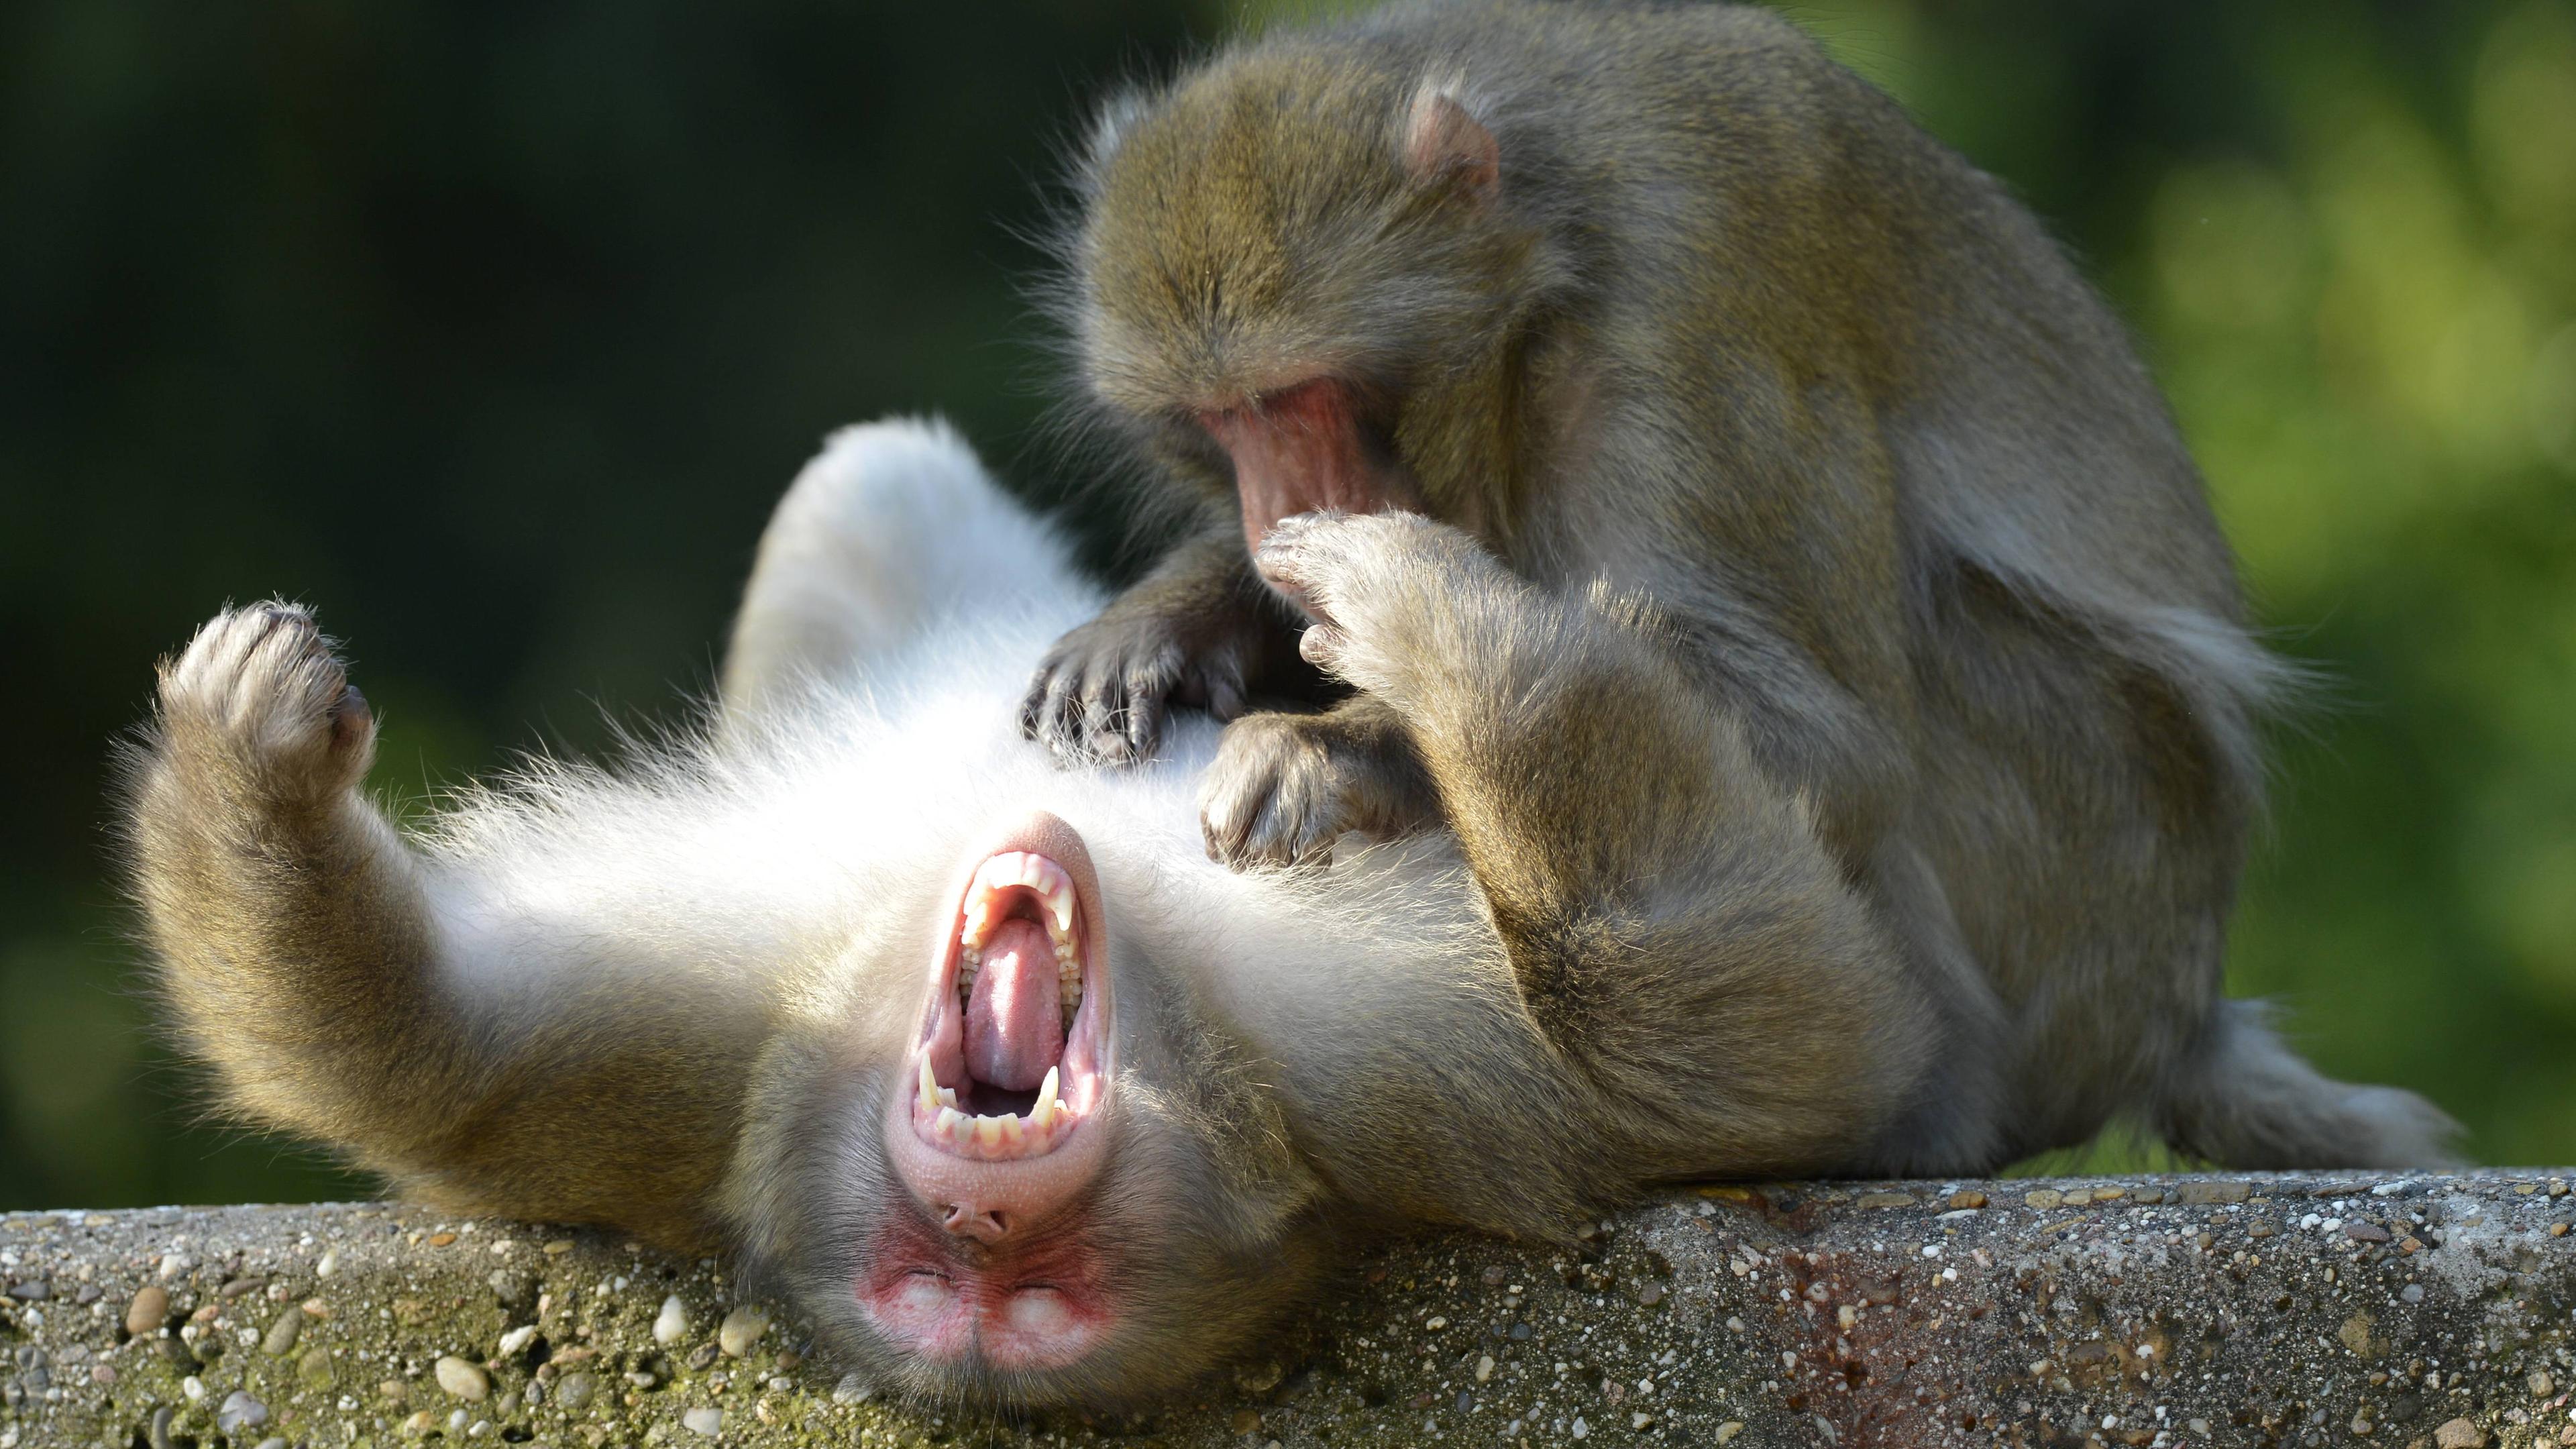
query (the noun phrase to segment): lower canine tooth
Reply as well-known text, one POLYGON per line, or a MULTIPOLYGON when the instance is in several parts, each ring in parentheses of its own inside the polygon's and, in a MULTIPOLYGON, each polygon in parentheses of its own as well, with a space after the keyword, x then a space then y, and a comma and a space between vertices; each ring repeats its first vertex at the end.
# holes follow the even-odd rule
POLYGON ((1057 1093, 1059 1081, 1059 1070, 1055 1067, 1049 1067, 1027 1120, 1032 1127, 1044 1128, 1049 1124, 1057 1109, 1057 1093))
POLYGON ((925 1055, 921 1060, 919 1070, 919 1091, 918 1106, 925 1111, 935 1110, 940 1104, 939 1091, 932 1068, 925 1055))

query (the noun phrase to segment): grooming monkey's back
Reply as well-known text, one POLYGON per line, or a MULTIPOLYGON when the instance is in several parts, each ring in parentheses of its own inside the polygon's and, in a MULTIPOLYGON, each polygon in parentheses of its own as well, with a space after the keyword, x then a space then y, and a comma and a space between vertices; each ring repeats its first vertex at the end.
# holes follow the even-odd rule
MULTIPOLYGON (((1536 240, 1498 263, 1533 304, 1494 333, 1514 362, 1464 379, 1410 377, 1395 439, 1434 513, 1463 520, 1524 576, 1563 588, 1598 580, 1652 604, 1681 662, 1742 716, 1764 764, 1812 800, 1821 830, 1932 983, 1955 1058, 1896 1137, 1889 1166, 1963 1167, 2084 1140, 2116 1113, 2140 1116, 2180 1149, 2251 1166, 2436 1158, 2446 1123, 2410 1095, 2327 1082, 2274 1041, 2255 1006, 2222 999, 2221 946, 2261 781, 2254 716, 2283 673, 2246 635, 2232 561, 2175 426, 2116 320, 2022 206, 1775 15, 1720 5, 1458 4, 1403 5, 1339 28, 1258 38, 1183 79, 1162 104, 1212 117, 1211 154, 1268 124, 1283 137, 1310 123, 1243 118, 1325 74, 1359 112, 1389 111, 1424 81, 1459 86, 1504 156, 1504 200, 1536 240)), ((1210 225, 1301 226, 1303 198, 1333 193, 1333 148, 1283 144, 1243 154, 1274 174, 1238 192, 1277 206, 1210 225)))

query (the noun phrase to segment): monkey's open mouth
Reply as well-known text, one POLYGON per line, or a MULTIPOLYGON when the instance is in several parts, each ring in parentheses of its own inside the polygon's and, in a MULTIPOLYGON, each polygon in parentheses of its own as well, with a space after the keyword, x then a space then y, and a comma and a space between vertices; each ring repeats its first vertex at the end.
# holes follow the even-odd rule
MULTIPOLYGON (((1099 977, 1097 936, 1075 871, 1088 875, 1087 857, 1068 864, 1038 848, 1008 848, 984 858, 963 893, 934 974, 933 992, 910 1087, 912 1125, 919 1140, 951 1155, 996 1163, 1047 1155, 1073 1135, 1100 1104, 1106 1078, 1101 1068, 1107 993, 1099 977)), ((1068 855, 1081 851, 1078 836, 1048 817, 1061 839, 1022 844, 1054 844, 1068 855)))

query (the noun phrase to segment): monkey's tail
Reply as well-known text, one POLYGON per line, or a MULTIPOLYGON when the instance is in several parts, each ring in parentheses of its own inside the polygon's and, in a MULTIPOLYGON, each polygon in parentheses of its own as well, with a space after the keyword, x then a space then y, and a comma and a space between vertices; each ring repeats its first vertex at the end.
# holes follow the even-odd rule
POLYGON ((2452 1147, 2460 1126, 2428 1101, 2402 1089, 2341 1083, 2323 1076, 2282 1042, 2270 1024, 2271 1009, 2261 1001, 2224 1001, 2200 1052, 2173 1077, 2153 1121, 2166 1142, 2179 1151, 2239 1169, 2403 1168, 2455 1165, 2460 1159, 2452 1147))

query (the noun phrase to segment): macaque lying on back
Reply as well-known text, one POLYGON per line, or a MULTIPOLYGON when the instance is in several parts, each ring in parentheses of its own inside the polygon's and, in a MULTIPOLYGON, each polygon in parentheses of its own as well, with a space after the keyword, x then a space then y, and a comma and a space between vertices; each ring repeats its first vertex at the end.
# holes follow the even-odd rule
POLYGON ((1070 774, 1010 725, 1008 706, 1038 648, 1101 601, 946 431, 896 423, 845 432, 787 495, 764 541, 707 730, 614 770, 542 765, 405 834, 359 791, 376 742, 369 710, 309 614, 275 603, 220 614, 161 672, 157 723, 132 772, 133 875, 178 1024, 242 1116, 334 1144, 408 1195, 464 1211, 615 1225, 677 1250, 737 1250, 782 1281, 839 1347, 885 1381, 946 1400, 1119 1402, 1188 1384, 1305 1289, 1332 1234, 1412 1220, 1546 1238, 1659 1178, 1883 1171, 1942 1047, 1926 1003, 1813 835, 1806 806, 1765 783, 1731 722, 1636 731, 1687 687, 1613 603, 1548 598, 1449 530, 1414 516, 1308 520, 1272 532, 1265 559, 1331 609, 1330 663, 1394 706, 1442 777, 1476 791, 1457 831, 1349 856, 1328 873, 1236 872, 1206 858, 1192 804, 1215 730, 1184 726, 1158 766, 1070 774))

